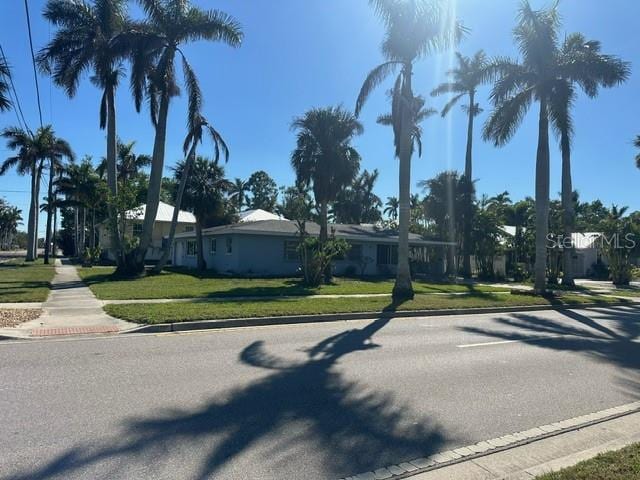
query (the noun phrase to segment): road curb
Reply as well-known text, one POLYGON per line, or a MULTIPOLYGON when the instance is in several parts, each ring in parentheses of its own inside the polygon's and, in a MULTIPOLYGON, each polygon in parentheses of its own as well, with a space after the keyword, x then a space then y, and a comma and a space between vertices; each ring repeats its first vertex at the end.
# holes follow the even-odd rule
POLYGON ((344 477, 340 480, 365 480, 384 479, 399 480, 409 478, 420 474, 466 462, 523 446, 539 441, 634 414, 640 413, 640 402, 635 402, 546 425, 488 440, 423 457, 352 476, 344 477))
POLYGON ((485 314, 542 311, 559 311, 577 309, 586 309, 631 306, 638 303, 631 301, 622 301, 603 304, 571 304, 559 306, 540 305, 505 307, 498 307, 455 309, 423 310, 391 312, 368 312, 333 314, 305 315, 265 317, 255 317, 228 319, 175 322, 146 325, 129 329, 119 333, 165 333, 198 330, 264 326, 330 322, 387 318, 399 318, 485 314))

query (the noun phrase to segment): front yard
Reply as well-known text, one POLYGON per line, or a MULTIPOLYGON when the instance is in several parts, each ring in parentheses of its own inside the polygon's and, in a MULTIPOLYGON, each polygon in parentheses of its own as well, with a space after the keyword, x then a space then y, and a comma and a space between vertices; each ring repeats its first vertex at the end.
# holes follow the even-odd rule
POLYGON ((341 298, 287 298, 244 301, 230 300, 152 304, 106 304, 105 309, 108 314, 128 321, 148 324, 196 320, 318 314, 363 312, 400 311, 524 306, 534 305, 605 304, 612 302, 611 298, 596 296, 566 295, 559 298, 550 299, 528 295, 477 292, 469 295, 432 295, 424 294, 416 295, 415 299, 398 305, 392 305, 389 297, 341 298))
POLYGON ((55 270, 53 265, 44 265, 42 260, 28 263, 17 259, 8 262, 0 264, 0 303, 27 302, 44 302, 48 295, 50 287, 50 283, 54 276, 55 270))
MULTIPOLYGON (((298 278, 233 278, 216 276, 210 273, 199 274, 192 270, 182 270, 176 269, 160 274, 132 280, 113 278, 113 267, 95 267, 91 268, 78 268, 79 274, 99 299, 106 300, 156 299, 165 298, 202 298, 292 296, 327 294, 390 294, 395 281, 389 279, 363 280, 336 278, 331 285, 323 285, 317 288, 310 288, 301 284, 298 278)), ((467 293, 508 291, 507 289, 489 286, 483 286, 415 281, 414 287, 417 294, 438 293, 467 293)))

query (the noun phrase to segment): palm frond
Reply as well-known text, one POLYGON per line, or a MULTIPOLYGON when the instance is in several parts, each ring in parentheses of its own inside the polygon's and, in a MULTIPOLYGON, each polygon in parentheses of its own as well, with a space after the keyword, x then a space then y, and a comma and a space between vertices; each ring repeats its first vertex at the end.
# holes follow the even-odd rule
POLYGON ((232 47, 239 47, 243 39, 243 34, 241 25, 231 16, 223 12, 216 10, 212 10, 204 11, 194 7, 190 7, 187 13, 185 23, 185 39, 193 41, 202 40, 219 41, 223 42, 232 47))
POLYGON ((455 105, 466 93, 463 92, 453 97, 446 103, 441 112, 441 116, 444 118, 455 105))
POLYGON ((483 139, 487 141, 493 141, 495 146, 501 146, 507 143, 512 136, 514 135, 528 110, 533 100, 534 92, 534 88, 530 87, 520 92, 516 95, 498 105, 490 115, 485 124, 483 130, 483 139))
POLYGON ((362 86, 357 99, 355 109, 356 118, 360 114, 361 110, 372 91, 378 86, 392 73, 393 73, 400 62, 396 61, 390 61, 377 66, 368 74, 362 86))

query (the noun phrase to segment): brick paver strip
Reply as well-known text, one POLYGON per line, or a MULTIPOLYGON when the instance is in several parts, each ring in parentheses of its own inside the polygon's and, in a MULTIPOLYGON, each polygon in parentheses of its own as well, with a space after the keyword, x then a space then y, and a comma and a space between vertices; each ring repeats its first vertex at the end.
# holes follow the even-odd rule
POLYGON ((92 334, 103 333, 115 333, 119 332, 118 326, 100 326, 78 327, 69 327, 47 328, 39 328, 31 330, 31 336, 44 336, 67 335, 92 334))

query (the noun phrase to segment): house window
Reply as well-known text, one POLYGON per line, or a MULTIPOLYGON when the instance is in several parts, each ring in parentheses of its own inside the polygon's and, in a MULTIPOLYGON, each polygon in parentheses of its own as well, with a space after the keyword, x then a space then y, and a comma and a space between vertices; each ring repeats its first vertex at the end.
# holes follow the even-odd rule
POLYGON ((186 225, 184 228, 184 232, 193 232, 195 227, 191 225, 186 225))
POLYGON ((143 227, 142 223, 134 223, 132 229, 133 227, 133 236, 135 237, 139 237, 142 235, 143 227))
POLYGON ((197 252, 197 245, 195 240, 187 240, 186 245, 187 256, 195 256, 197 252))
POLYGON ((233 244, 232 239, 231 237, 227 237, 226 240, 226 252, 228 255, 232 254, 233 250, 233 244))
POLYGON ((382 245, 378 244, 377 247, 377 265, 397 265, 398 259, 398 252, 397 245, 382 245))
POLYGON ((288 240, 284 242, 284 259, 287 261, 299 261, 300 257, 298 249, 299 243, 296 241, 290 241, 288 240))
POLYGON ((362 259, 362 244, 351 244, 349 249, 347 253, 347 258, 349 261, 356 262, 360 262, 362 259))
POLYGON ((215 238, 211 238, 210 241, 210 254, 212 255, 216 255, 217 249, 217 239, 215 238))

